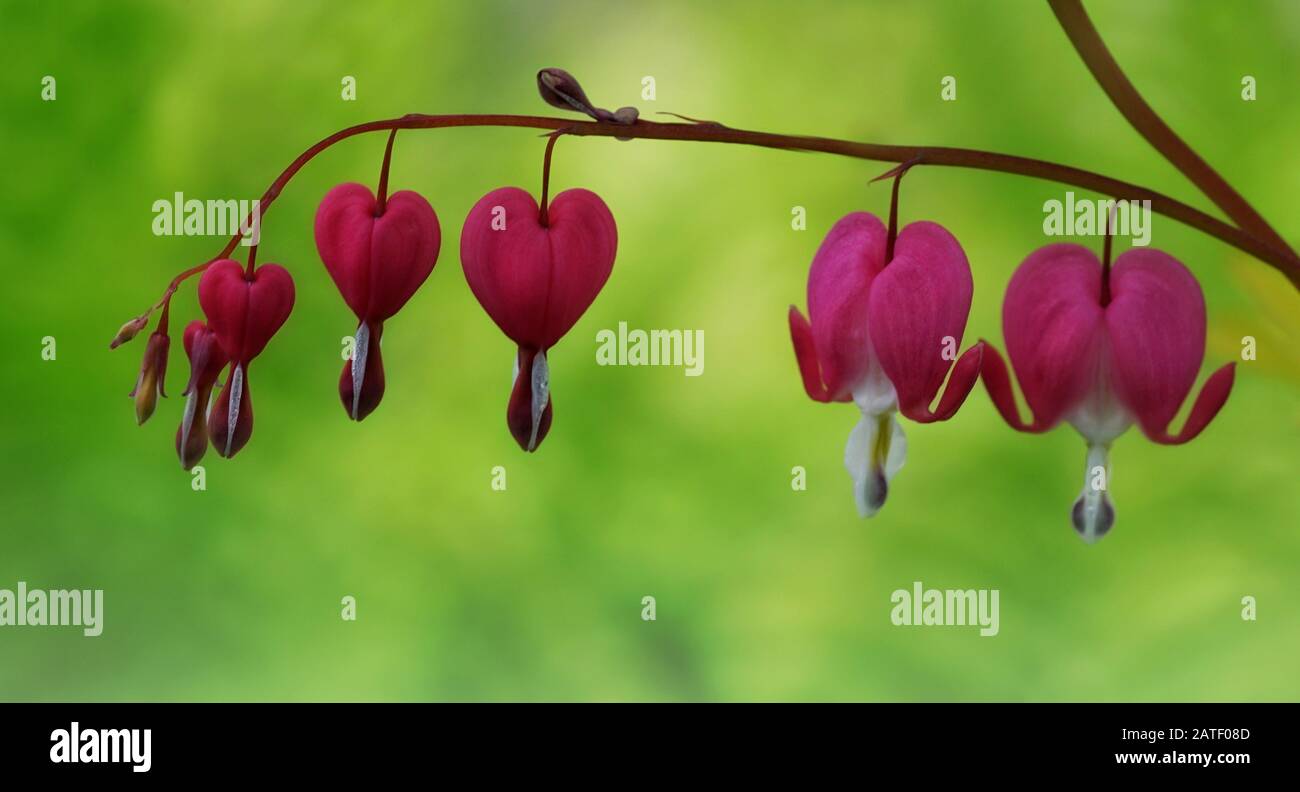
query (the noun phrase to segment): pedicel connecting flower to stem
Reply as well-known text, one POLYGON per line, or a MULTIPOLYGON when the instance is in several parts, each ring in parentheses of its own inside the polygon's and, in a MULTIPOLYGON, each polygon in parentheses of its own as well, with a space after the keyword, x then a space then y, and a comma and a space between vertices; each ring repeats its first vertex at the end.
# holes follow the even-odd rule
MULTIPOLYGON (((441 243, 439 222, 429 202, 410 190, 386 195, 395 131, 476 126, 532 128, 548 132, 540 202, 514 186, 490 191, 471 209, 461 230, 462 272, 478 302, 517 349, 506 423, 520 448, 534 452, 549 432, 553 416, 548 353, 576 323, 609 280, 619 240, 613 214, 593 191, 572 188, 548 200, 551 157, 559 135, 744 145, 896 163, 888 226, 867 212, 852 212, 834 224, 812 261, 808 283, 808 319, 792 306, 787 317, 804 388, 816 402, 855 402, 863 414, 845 449, 858 510, 868 516, 880 508, 906 454, 898 413, 920 423, 948 420, 956 413, 980 375, 1001 415, 1016 429, 1035 433, 1068 421, 1088 442, 1088 478, 1071 514, 1077 532, 1090 543, 1107 533, 1115 518, 1107 490, 1109 446, 1134 422, 1155 443, 1182 444, 1201 432, 1227 400, 1235 374, 1231 363, 1209 376, 1180 432, 1167 428, 1195 382, 1205 350, 1205 302, 1197 281, 1177 259, 1157 250, 1129 250, 1110 265, 1108 236, 1103 261, 1078 245, 1050 245, 1030 254, 1009 283, 1003 308, 1004 342, 1032 414, 1030 422, 1018 417, 1008 368, 995 348, 981 342, 958 355, 971 304, 973 281, 966 254, 951 233, 935 223, 915 222, 896 232, 899 179, 916 165, 976 168, 1048 179, 1121 199, 1147 202, 1151 209, 1228 243, 1273 267, 1300 289, 1300 256, 1225 180, 1159 119, 1118 67, 1078 0, 1049 0, 1049 5, 1081 58, 1130 124, 1224 213, 1227 222, 1153 190, 1088 171, 1024 157, 963 148, 888 145, 760 132, 676 115, 682 122, 646 122, 632 106, 610 111, 596 106, 570 72, 548 67, 535 75, 538 92, 548 105, 585 114, 590 120, 513 115, 410 115, 355 125, 334 133, 307 149, 282 172, 256 205, 264 213, 298 171, 322 151, 351 136, 388 131, 377 196, 358 183, 331 189, 316 211, 315 238, 322 261, 358 322, 355 352, 341 374, 338 393, 350 418, 360 421, 376 409, 385 391, 384 365, 378 346, 384 323, 405 305, 434 269, 441 243)), ((207 321, 190 323, 183 338, 192 369, 175 448, 186 470, 199 462, 209 442, 221 456, 233 456, 248 443, 254 425, 248 367, 284 323, 295 304, 293 278, 279 265, 255 266, 255 244, 245 267, 228 258, 243 237, 237 233, 216 256, 173 277, 157 304, 122 325, 109 347, 115 348, 145 330, 152 312, 162 309, 132 391, 138 423, 148 420, 165 388, 170 300, 183 281, 200 274, 199 300, 207 321), (227 386, 206 410, 224 368, 227 386)))

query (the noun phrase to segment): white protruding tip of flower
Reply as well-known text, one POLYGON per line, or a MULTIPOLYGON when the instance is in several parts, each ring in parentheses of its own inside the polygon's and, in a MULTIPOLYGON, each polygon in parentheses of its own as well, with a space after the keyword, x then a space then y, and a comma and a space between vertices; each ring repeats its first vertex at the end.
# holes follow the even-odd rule
POLYGON ((223 456, 229 457, 234 439, 238 419, 244 381, 244 373, 242 365, 236 365, 231 374, 229 385, 230 393, 227 418, 227 431, 223 456))
POLYGON ((1083 488, 1072 509, 1071 516, 1074 529, 1086 543, 1092 544, 1107 534, 1114 524, 1115 510, 1108 496, 1110 472, 1108 460, 1109 444, 1089 443, 1083 488))
POLYGON ((865 414, 850 434, 845 451, 845 466, 853 480, 853 492, 859 514, 864 518, 874 516, 885 503, 889 482, 901 469, 906 459, 906 438, 894 411, 881 414, 865 414))
POLYGON ((180 447, 182 454, 188 446, 188 440, 197 410, 197 389, 191 389, 186 396, 186 401, 181 426, 181 432, 180 447))
POLYGON ((859 514, 864 518, 874 516, 883 505, 887 497, 889 482, 903 466, 906 455, 906 439, 896 418, 897 400, 895 388, 873 357, 866 375, 852 392, 854 401, 862 413, 862 417, 849 436, 845 451, 845 465, 853 481, 854 496, 859 514))
POLYGON ((363 322, 358 326, 355 336, 355 345, 351 363, 351 375, 353 390, 351 417, 356 421, 359 410, 359 401, 364 381, 370 334, 369 325, 363 322))
POLYGON ((534 357, 531 369, 531 431, 528 450, 532 451, 536 448, 539 429, 541 420, 549 400, 549 368, 544 351, 539 351, 534 357))
POLYGON ((210 426, 211 424, 211 414, 220 392, 224 386, 220 381, 215 381, 206 406, 204 410, 205 423, 210 426))

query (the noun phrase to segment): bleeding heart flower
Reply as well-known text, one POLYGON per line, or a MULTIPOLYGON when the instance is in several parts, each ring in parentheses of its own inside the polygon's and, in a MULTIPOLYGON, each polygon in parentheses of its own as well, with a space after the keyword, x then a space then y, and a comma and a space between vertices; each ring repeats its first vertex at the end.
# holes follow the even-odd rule
POLYGON ((221 392, 211 413, 221 418, 210 429, 212 443, 222 457, 231 457, 247 443, 253 429, 253 414, 247 371, 249 364, 263 349, 291 312, 295 295, 293 281, 286 269, 274 264, 261 265, 251 274, 246 274, 242 265, 230 259, 222 259, 211 264, 204 273, 198 287, 200 304, 223 351, 230 360, 231 370, 226 387, 221 392))
POLYGON ((1135 420, 1149 439, 1162 444, 1181 444, 1196 437, 1224 405, 1234 380, 1234 363, 1219 368, 1205 383, 1180 433, 1171 436, 1167 428, 1194 384, 1204 357, 1206 322, 1204 297, 1195 278, 1180 262, 1159 250, 1133 248, 1116 258, 1112 272, 1089 249, 1073 244, 1052 244, 1036 250, 1020 265, 1009 284, 1003 306, 1003 332, 1011 362, 1034 419, 1027 424, 1019 417, 1008 373, 1000 355, 991 345, 982 365, 986 389, 1006 422, 1020 431, 1043 432, 1066 420, 1087 440, 1088 448, 1084 487, 1071 512, 1075 530, 1090 544, 1106 534, 1114 523, 1114 509, 1108 497, 1109 447, 1135 420))
POLYGON ((551 201, 543 224, 535 198, 522 189, 511 187, 496 190, 481 198, 467 216, 461 238, 461 261, 471 291, 503 332, 519 346, 515 364, 515 379, 506 419, 513 435, 523 450, 533 452, 546 436, 552 419, 547 352, 577 321, 593 301, 611 274, 617 248, 617 229, 610 210, 596 194, 584 189, 566 190, 551 201))
POLYGON ((165 331, 156 331, 150 335, 142 360, 141 368, 135 386, 128 396, 134 397, 134 402, 138 424, 142 424, 150 418, 155 409, 158 395, 165 396, 164 383, 169 347, 169 338, 165 331))
POLYGON ((435 266, 440 246, 440 228, 435 211, 421 195, 412 191, 399 191, 386 198, 381 206, 368 187, 354 182, 335 186, 320 203, 315 220, 315 239, 320 256, 345 301, 359 320, 353 357, 344 367, 339 384, 340 397, 349 416, 359 422, 380 403, 386 386, 379 342, 385 320, 396 314, 428 277, 435 266))
POLYGON ((194 320, 186 328, 183 338, 184 348, 191 365, 191 377, 185 390, 186 402, 182 420, 176 434, 176 449, 184 469, 189 470, 200 461, 206 450, 208 443, 207 414, 212 390, 220 373, 229 362, 218 341, 216 334, 203 321, 194 320))
POLYGON ((840 219, 829 232, 812 261, 807 290, 809 320, 792 305, 788 317, 796 356, 807 395, 820 402, 855 401, 863 416, 848 438, 844 462, 853 480, 855 501, 861 516, 873 516, 885 502, 889 481, 902 468, 907 444, 895 412, 922 423, 951 418, 964 401, 979 375, 982 345, 978 343, 956 359, 971 304, 973 286, 968 262, 957 240, 941 226, 927 221, 908 224, 897 236, 892 259, 887 261, 888 229, 875 215, 856 211, 840 219), (952 367, 952 374, 936 410, 929 407, 952 367))

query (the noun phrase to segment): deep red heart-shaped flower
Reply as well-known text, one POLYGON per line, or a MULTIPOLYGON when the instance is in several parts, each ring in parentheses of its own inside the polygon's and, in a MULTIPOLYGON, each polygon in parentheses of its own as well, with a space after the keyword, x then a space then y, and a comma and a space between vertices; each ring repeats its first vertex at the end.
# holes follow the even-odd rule
POLYGON ((548 208, 548 225, 539 223, 539 207, 531 194, 517 187, 496 189, 479 200, 467 216, 461 238, 461 262, 472 293, 503 332, 520 346, 543 350, 550 348, 572 327, 597 296, 612 271, 617 245, 617 230, 611 211, 594 192, 576 188, 557 195, 548 208))
POLYGON ((440 228, 435 211, 419 193, 401 190, 386 198, 382 207, 368 187, 353 182, 336 186, 323 198, 315 217, 315 239, 322 261, 359 322, 354 353, 341 374, 339 385, 340 396, 349 416, 358 421, 367 416, 382 400, 385 382, 379 342, 384 320, 396 314, 428 277, 435 266, 440 246, 440 228))
POLYGON ((488 193, 469 211, 461 236, 461 259, 466 279, 476 298, 501 330, 518 345, 516 381, 508 410, 508 424, 519 445, 529 452, 536 449, 550 424, 551 410, 546 352, 568 332, 594 300, 611 274, 617 247, 617 228, 609 208, 594 192, 575 188, 557 195, 549 204, 545 225, 539 216, 539 206, 529 192, 511 186, 488 193))
POLYGON ((200 304, 223 349, 232 362, 246 364, 261 353, 270 339, 288 317, 293 307, 295 296, 294 284, 287 270, 276 264, 260 264, 252 274, 246 275, 243 265, 233 260, 225 259, 212 263, 204 273, 198 287, 200 304))
POLYGON ((348 305, 360 321, 382 321, 396 314, 428 277, 436 265, 440 244, 440 228, 436 214, 426 199, 414 191, 400 191, 388 196, 381 214, 375 197, 367 186, 356 183, 347 183, 333 187, 322 201, 315 216, 315 240, 321 259, 348 305))
POLYGON ((295 296, 293 281, 286 269, 274 264, 261 265, 249 275, 237 261, 223 259, 210 264, 199 282, 199 300, 211 329, 231 364, 230 378, 213 408, 213 415, 222 417, 210 428, 211 440, 218 453, 225 457, 233 456, 246 444, 252 432, 253 420, 252 404, 247 379, 248 365, 263 349, 291 313, 295 296))

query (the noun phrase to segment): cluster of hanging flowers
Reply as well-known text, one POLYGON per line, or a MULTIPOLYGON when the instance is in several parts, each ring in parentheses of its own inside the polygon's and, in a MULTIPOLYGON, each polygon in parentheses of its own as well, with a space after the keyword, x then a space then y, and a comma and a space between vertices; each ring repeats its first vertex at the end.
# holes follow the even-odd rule
MULTIPOLYGON (((1182 444, 1200 434, 1226 401, 1234 379, 1231 363, 1207 379, 1181 432, 1167 429, 1196 380, 1205 351, 1205 302, 1195 278, 1178 260, 1158 250, 1130 249, 1111 265, 1108 235, 1103 260, 1077 244, 1051 244, 1028 255, 1011 280, 1003 306, 1003 340, 1033 418, 1020 419, 1007 366, 994 346, 982 340, 960 352, 975 287, 965 253, 955 237, 937 222, 913 222, 898 231, 898 189, 910 162, 895 169, 888 223, 867 212, 851 212, 834 224, 813 257, 807 285, 807 317, 792 305, 787 318, 805 393, 817 402, 853 402, 861 413, 844 450, 855 504, 864 518, 877 514, 906 458, 906 439, 898 416, 924 423, 952 420, 980 378, 1003 418, 1016 430, 1037 434, 1068 421, 1087 442, 1085 485, 1069 514, 1077 533, 1090 543, 1109 532, 1116 515, 1107 491, 1110 444, 1134 423, 1155 443, 1182 444)), ((551 153, 561 130, 547 140, 540 201, 518 186, 494 189, 473 205, 460 232, 460 259, 473 296, 515 346, 514 382, 505 407, 507 428, 523 451, 535 452, 552 427, 553 409, 548 354, 584 314, 610 277, 617 249, 617 225, 603 199, 587 189, 571 189, 548 199, 551 153)), ((388 140, 376 193, 359 182, 337 185, 320 201, 313 228, 320 258, 356 321, 354 351, 341 372, 337 391, 348 418, 360 422, 379 406, 387 384, 380 343, 386 325, 428 280, 442 246, 439 219, 428 200, 409 189, 387 194, 395 127, 388 140)), ((256 265, 254 245, 245 265, 224 257, 205 266, 197 291, 204 318, 188 324, 182 339, 191 370, 175 444, 182 467, 192 469, 210 446, 222 457, 232 457, 249 443, 254 428, 250 367, 287 319, 294 305, 294 283, 287 270, 275 264, 256 265)), ((594 108, 572 76, 556 68, 538 73, 538 88, 546 102, 612 124, 635 124, 636 108, 594 108)), ((133 395, 139 423, 151 417, 163 388, 169 348, 167 301, 158 326, 150 336, 133 395)), ((124 324, 112 346, 118 346, 144 329, 148 314, 124 324)))
MULTIPOLYGON (((591 305, 613 271, 618 231, 612 214, 599 195, 584 189, 570 189, 548 200, 551 151, 558 136, 553 134, 547 144, 541 203, 523 189, 508 186, 488 193, 470 211, 461 233, 462 269, 472 292, 503 333, 517 345, 514 385, 507 403, 507 426, 521 448, 534 452, 549 432, 553 413, 547 355, 591 305)), ((387 384, 380 343, 386 321, 396 315, 434 271, 442 237, 437 215, 426 198, 409 189, 387 194, 395 128, 386 147, 377 193, 361 183, 342 183, 329 191, 317 209, 313 231, 320 258, 356 321, 353 352, 340 375, 338 390, 342 406, 351 420, 361 421, 380 405, 387 384)), ((294 305, 294 283, 287 269, 275 264, 257 264, 253 245, 246 265, 225 257, 207 264, 197 287, 205 319, 192 321, 184 331, 184 346, 191 368, 184 411, 175 439, 181 466, 188 471, 200 462, 209 445, 222 457, 232 457, 249 443, 254 427, 249 368, 287 319, 294 305)), ((149 337, 133 396, 139 424, 149 419, 162 395, 170 343, 167 332, 170 291, 157 328, 149 337)), ((632 123, 636 115, 591 108, 577 83, 562 70, 548 69, 539 74, 538 88, 547 102, 582 109, 616 123, 632 123)), ((126 322, 110 346, 115 347, 133 338, 146 325, 147 315, 126 322)))
POLYGON ((1018 432, 1040 433, 1068 421, 1088 442, 1084 486, 1069 514, 1075 530, 1088 544, 1097 541, 1113 527, 1116 512, 1109 496, 1109 448, 1135 421, 1148 438, 1162 444, 1182 444, 1196 437, 1222 408, 1232 388, 1235 364, 1226 364, 1207 379, 1181 431, 1171 435, 1167 427, 1194 386, 1204 355, 1207 316, 1202 292, 1192 273, 1172 256, 1154 249, 1131 249, 1110 263, 1110 235, 1105 236, 1104 261, 1079 244, 1050 244, 1031 253, 1012 276, 1003 304, 1003 335, 1033 420, 1020 419, 1006 366, 996 348, 982 340, 956 358, 970 308, 973 285, 967 260, 955 237, 935 222, 914 222, 897 234, 898 183, 909 165, 890 171, 895 179, 888 228, 873 215, 857 211, 838 220, 813 258, 808 281, 808 320, 792 305, 788 319, 797 362, 807 394, 818 402, 853 401, 863 415, 846 442, 845 459, 859 513, 869 518, 884 505, 889 483, 905 463, 906 441, 895 413, 922 423, 952 419, 980 377, 1001 416, 1018 432), (948 383, 936 409, 929 407, 947 377, 948 383))

